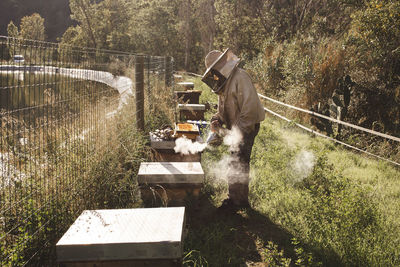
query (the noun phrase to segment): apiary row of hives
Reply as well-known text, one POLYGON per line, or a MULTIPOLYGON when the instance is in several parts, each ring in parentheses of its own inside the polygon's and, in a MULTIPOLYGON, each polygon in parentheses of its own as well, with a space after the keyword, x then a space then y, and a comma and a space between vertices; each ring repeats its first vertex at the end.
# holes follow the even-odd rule
MULTIPOLYGON (((201 92, 192 90, 184 90, 185 94, 177 93, 177 101, 186 101, 179 104, 180 121, 174 125, 155 130, 149 133, 151 146, 155 153, 155 162, 141 162, 138 174, 138 182, 142 198, 147 208, 107 210, 85 210, 56 245, 57 255, 60 266, 71 267, 110 266, 182 266, 182 261, 185 221, 185 199, 198 196, 204 180, 204 173, 200 163, 201 153, 186 155, 182 155, 174 152, 175 140, 181 137, 185 137, 194 141, 200 141, 200 130, 204 125, 204 105, 199 105, 198 100, 201 92), (188 123, 186 119, 195 120, 188 123)), ((182 83, 183 88, 193 88, 191 83, 182 83)))

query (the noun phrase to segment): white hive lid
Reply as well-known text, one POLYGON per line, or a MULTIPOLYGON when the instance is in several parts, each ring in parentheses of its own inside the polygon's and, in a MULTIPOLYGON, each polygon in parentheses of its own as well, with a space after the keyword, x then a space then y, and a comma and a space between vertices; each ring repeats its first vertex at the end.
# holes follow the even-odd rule
POLYGON ((203 104, 178 104, 178 109, 181 110, 187 110, 200 111, 204 111, 205 109, 205 105, 203 104))
POLYGON ((140 168, 138 174, 138 183, 143 184, 147 183, 150 184, 158 183, 169 184, 167 183, 174 184, 193 183, 197 184, 199 183, 203 183, 204 177, 204 173, 200 162, 145 162, 140 164, 140 168))
POLYGON ((153 259, 178 259, 182 257, 183 234, 185 210, 185 207, 175 207, 173 208, 153 208, 131 209, 103 210, 87 210, 82 213, 59 241, 56 246, 57 254, 57 261, 62 262, 91 261, 118 260, 153 259))
POLYGON ((177 85, 186 86, 184 87, 189 87, 193 88, 194 87, 194 83, 192 82, 181 82, 177 83, 177 85))

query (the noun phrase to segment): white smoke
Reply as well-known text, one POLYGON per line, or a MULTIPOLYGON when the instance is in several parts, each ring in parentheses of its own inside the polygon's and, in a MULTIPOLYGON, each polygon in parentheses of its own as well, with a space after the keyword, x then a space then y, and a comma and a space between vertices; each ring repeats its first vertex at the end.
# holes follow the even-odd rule
POLYGON ((227 131, 227 133, 225 136, 223 141, 225 145, 229 146, 230 150, 230 151, 235 152, 239 151, 239 147, 243 140, 243 136, 239 128, 235 126, 229 131, 227 131))
POLYGON ((209 171, 212 177, 216 178, 218 180, 222 180, 228 183, 244 183, 248 182, 249 177, 239 162, 238 157, 230 154, 222 157, 221 161, 210 163, 209 166, 209 171))
POLYGON ((201 152, 207 147, 207 143, 192 142, 192 140, 188 139, 185 137, 181 137, 177 139, 176 138, 174 150, 177 153, 184 154, 182 155, 195 154, 201 152))
POLYGON ((223 180, 227 182, 230 175, 230 168, 231 168, 230 164, 232 161, 232 157, 229 155, 225 155, 220 161, 216 162, 212 162, 209 167, 211 167, 209 169, 212 176, 219 180, 223 180))
MULTIPOLYGON (((243 168, 239 162, 238 156, 234 154, 230 154, 222 157, 221 161, 211 163, 209 167, 212 176, 219 180, 225 181, 229 183, 247 182, 248 177, 243 168)), ((229 152, 239 152, 239 147, 243 141, 243 135, 238 127, 233 127, 232 130, 227 130, 225 135, 223 139, 224 144, 229 147, 229 152)))
POLYGON ((311 174, 313 170, 315 162, 315 155, 311 152, 304 150, 302 150, 296 157, 293 161, 292 164, 292 168, 296 177, 294 178, 295 182, 300 182, 311 174))

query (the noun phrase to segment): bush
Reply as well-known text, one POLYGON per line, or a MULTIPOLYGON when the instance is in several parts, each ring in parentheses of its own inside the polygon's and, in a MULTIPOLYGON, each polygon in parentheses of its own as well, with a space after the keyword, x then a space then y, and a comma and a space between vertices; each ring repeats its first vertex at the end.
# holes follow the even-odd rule
POLYGON ((347 50, 350 74, 352 78, 358 85, 354 93, 358 101, 355 104, 355 112, 353 120, 362 122, 366 127, 372 127, 374 122, 378 122, 384 125, 383 131, 395 134, 399 133, 400 127, 399 115, 400 109, 399 87, 400 79, 398 73, 400 73, 400 30, 398 26, 400 23, 400 2, 387 0, 381 1, 366 1, 364 8, 354 13, 350 31, 346 41, 347 50))

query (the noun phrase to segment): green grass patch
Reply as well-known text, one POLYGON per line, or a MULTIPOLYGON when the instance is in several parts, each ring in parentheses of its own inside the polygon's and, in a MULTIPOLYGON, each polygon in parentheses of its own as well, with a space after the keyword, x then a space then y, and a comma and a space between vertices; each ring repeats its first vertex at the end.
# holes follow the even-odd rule
POLYGON ((253 178, 251 186, 251 197, 254 208, 290 233, 306 247, 310 249, 323 264, 329 266, 347 265, 368 266, 395 266, 399 264, 400 243, 398 239, 400 232, 398 220, 400 211, 399 187, 400 183, 398 170, 388 164, 377 161, 332 145, 329 141, 311 137, 288 125, 268 118, 263 124, 255 145, 252 157, 253 178), (310 166, 308 170, 305 166, 310 166))

